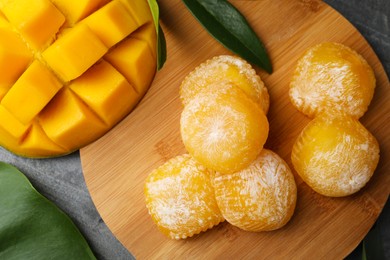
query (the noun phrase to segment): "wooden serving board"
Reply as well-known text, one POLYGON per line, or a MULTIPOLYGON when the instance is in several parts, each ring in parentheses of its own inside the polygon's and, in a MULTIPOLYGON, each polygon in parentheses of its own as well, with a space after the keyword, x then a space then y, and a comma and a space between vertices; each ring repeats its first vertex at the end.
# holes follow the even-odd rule
POLYGON ((271 104, 269 113, 270 133, 266 147, 278 153, 291 167, 290 154, 295 139, 309 120, 291 105, 288 95, 289 81, 296 62, 305 49, 323 41, 334 41, 346 44, 364 56, 375 71, 377 79, 377 88, 369 110, 361 120, 379 141, 381 150, 381 159, 374 176, 365 188, 356 194, 343 198, 328 198, 314 193, 297 175, 298 199, 295 214, 289 223, 280 230, 260 233, 244 232, 226 223, 221 224, 213 229, 189 239, 178 241, 168 239, 157 230, 145 207, 143 188, 146 176, 154 169, 173 157, 186 152, 181 140, 179 129, 180 114, 183 108, 179 99, 179 86, 184 77, 198 65, 211 57, 229 52, 205 32, 185 8, 181 1, 161 0, 162 25, 167 39, 168 61, 162 70, 158 72, 149 92, 135 110, 111 131, 99 140, 81 150, 81 160, 86 182, 94 202, 104 221, 125 247, 138 259, 168 259, 180 258, 197 259, 254 258, 258 259, 275 258, 342 258, 351 252, 364 237, 379 215, 388 197, 390 188, 390 90, 389 81, 378 58, 365 40, 349 22, 323 2, 314 0, 289 0, 231 1, 245 16, 265 44, 273 63, 274 72, 270 75, 259 69, 257 71, 269 89, 271 104))

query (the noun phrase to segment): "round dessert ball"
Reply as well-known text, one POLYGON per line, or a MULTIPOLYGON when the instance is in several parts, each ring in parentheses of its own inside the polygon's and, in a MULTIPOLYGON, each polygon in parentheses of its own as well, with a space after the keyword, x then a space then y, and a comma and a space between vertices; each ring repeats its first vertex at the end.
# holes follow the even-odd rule
POLYGON ((224 220, 217 205, 214 194, 214 189, 211 183, 212 172, 201 165, 187 154, 184 154, 171 159, 161 166, 150 173, 146 180, 145 187, 146 205, 148 209, 149 213, 159 229, 163 234, 173 239, 183 239, 194 235, 211 228, 224 220))
POLYGON ((297 190, 293 174, 284 160, 275 153, 267 149, 263 149, 255 161, 252 162, 250 166, 238 172, 231 174, 224 174, 216 173, 213 183, 215 189, 216 199, 223 216, 229 223, 244 230, 257 232, 274 230, 283 227, 290 219, 294 213, 297 197, 297 190))
POLYGON ((201 89, 206 88, 212 83, 226 80, 232 82, 240 88, 251 98, 260 105, 266 115, 268 111, 270 102, 268 91, 263 82, 251 65, 240 57, 229 55, 219 55, 201 64, 190 73, 183 81, 180 88, 180 98, 185 106, 201 89))
POLYGON ((297 139, 293 147, 291 157, 294 168, 303 180, 315 191, 325 196, 338 197, 350 195, 360 190, 369 181, 375 170, 379 160, 379 145, 375 138, 358 120, 346 115, 334 113, 330 114, 322 113, 315 118, 306 126, 297 139))
POLYGON ((235 85, 226 81, 211 84, 207 90, 201 91, 191 99, 184 109, 181 115, 181 134, 183 142, 187 150, 194 158, 207 167, 213 170, 223 173, 230 173, 238 171, 248 166, 257 156, 260 152, 268 136, 269 127, 267 118, 260 106, 251 99, 239 88, 235 85))
POLYGON ((355 118, 360 118, 366 111, 373 97, 376 81, 373 71, 364 58, 355 51, 348 47, 339 43, 325 42, 308 49, 298 61, 297 65, 290 84, 290 98, 293 105, 300 111, 310 117, 313 117, 320 112, 329 110, 329 109, 341 111, 355 118))

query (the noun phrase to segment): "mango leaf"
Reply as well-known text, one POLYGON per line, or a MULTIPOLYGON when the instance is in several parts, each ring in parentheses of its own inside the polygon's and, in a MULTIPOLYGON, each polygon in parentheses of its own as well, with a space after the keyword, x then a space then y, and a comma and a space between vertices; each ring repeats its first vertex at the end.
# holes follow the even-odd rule
POLYGON ((93 254, 86 241, 69 217, 67 216, 52 203, 35 190, 25 176, 16 168, 6 163, 0 162, 0 259, 96 259, 93 254))
POLYGON ((157 46, 157 69, 160 70, 163 66, 165 62, 167 57, 166 42, 164 34, 162 29, 159 23, 159 8, 158 4, 156 0, 148 0, 148 3, 150 7, 155 26, 157 35, 157 41, 158 39, 157 46))
POLYGON ((386 259, 385 256, 385 251, 383 246, 384 244, 380 231, 378 224, 375 224, 368 233, 364 239, 362 245, 363 243, 363 248, 362 259, 373 260, 386 259))
POLYGON ((218 41, 228 49, 245 59, 270 73, 272 72, 272 66, 264 45, 253 30, 243 15, 231 4, 225 0, 182 0, 192 14, 209 33, 218 41))

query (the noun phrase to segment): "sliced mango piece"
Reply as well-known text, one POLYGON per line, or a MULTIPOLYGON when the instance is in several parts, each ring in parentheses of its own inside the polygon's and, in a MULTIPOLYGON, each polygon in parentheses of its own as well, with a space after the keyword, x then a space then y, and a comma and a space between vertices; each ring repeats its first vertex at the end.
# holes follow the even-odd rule
POLYGON ((3 98, 1 104, 17 118, 21 122, 25 124, 29 123, 49 102, 63 85, 52 72, 46 68, 43 64, 38 61, 34 61, 3 98))
POLYGON ((36 121, 32 126, 30 130, 21 144, 21 148, 22 148, 24 152, 34 157, 47 157, 53 154, 62 154, 66 153, 66 150, 55 143, 50 139, 48 137, 39 124, 36 121))
POLYGON ((17 139, 15 140, 19 141, 27 131, 29 127, 29 125, 25 125, 23 124, 10 113, 4 106, 0 105, 0 129, 4 130, 4 131, 12 137, 12 139, 17 139))
POLYGON ((11 28, 5 28, 0 26, 0 39, 8 39, 0 41, 0 99, 4 96, 6 92, 16 81, 21 75, 27 67, 31 61, 33 56, 21 39, 11 28))
POLYGON ((108 124, 114 124, 117 122, 130 112, 137 103, 140 97, 134 89, 122 75, 106 61, 103 61, 96 64, 80 77, 73 81, 69 86, 72 90, 108 124))
POLYGON ((38 119, 43 129, 52 141, 70 151, 72 151, 93 141, 107 131, 108 126, 103 123, 92 111, 67 88, 65 88, 60 92, 59 92, 40 114, 38 119))
POLYGON ((118 1, 122 2, 129 12, 130 12, 137 22, 139 26, 140 26, 148 22, 153 20, 148 3, 146 0, 142 1, 138 0, 120 0, 118 1))
POLYGON ((0 85, 0 100, 4 97, 7 92, 8 92, 9 88, 7 85, 0 85))
POLYGON ((151 52, 154 57, 156 57, 157 48, 155 43, 157 42, 157 35, 155 27, 156 26, 152 23, 149 23, 145 24, 129 36, 132 38, 147 42, 150 48, 151 52))
MULTIPOLYGON (((9 22, 8 21, 4 15, 4 14, 0 12, 0 28, 9 28, 10 26, 9 22)), ((1 11, 1 6, 0 9, 1 11)))
POLYGON ((69 25, 73 25, 82 19, 86 17, 95 11, 102 6, 110 1, 111 0, 52 0, 52 1, 57 8, 63 13, 64 13, 67 18, 69 25))
POLYGON ((23 156, 28 156, 20 146, 20 141, 19 139, 15 139, 8 131, 5 131, 1 126, 0 128, 0 145, 6 149, 11 152, 16 153, 23 156))
POLYGON ((122 42, 114 49, 106 55, 105 54, 105 59, 111 63, 117 70, 123 74, 126 78, 136 89, 139 94, 143 95, 147 90, 155 73, 156 69, 156 60, 151 52, 147 42, 143 41, 133 38, 129 38, 122 42))
POLYGON ((63 80, 67 82, 76 78, 86 71, 90 67, 95 63, 107 52, 107 48, 95 34, 84 24, 80 24, 69 30, 60 38, 50 46, 47 50, 42 53, 44 59, 47 63, 59 76, 63 80))
POLYGON ((101 40, 105 45, 109 48, 125 38, 132 32, 136 30, 138 26, 136 22, 125 8, 121 2, 117 1, 112 1, 85 19, 84 21, 88 26, 101 40))
POLYGON ((56 34, 65 20, 65 18, 61 12, 48 0, 36 0, 32 1, 18 0, 9 0, 1 7, 1 11, 4 13, 6 17, 20 32, 29 42, 33 48, 40 49, 53 40, 56 34))

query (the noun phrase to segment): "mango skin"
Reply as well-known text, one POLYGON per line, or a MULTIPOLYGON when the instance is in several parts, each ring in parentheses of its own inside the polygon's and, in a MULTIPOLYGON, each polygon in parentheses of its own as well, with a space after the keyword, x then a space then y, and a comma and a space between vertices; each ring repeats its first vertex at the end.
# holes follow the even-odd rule
POLYGON ((22 157, 41 158, 61 156, 79 149, 101 137, 132 111, 150 87, 156 72, 156 32, 147 0, 36 0, 33 5, 30 1, 15 0, 0 1, 0 67, 8 72, 0 74, 0 146, 22 157))

